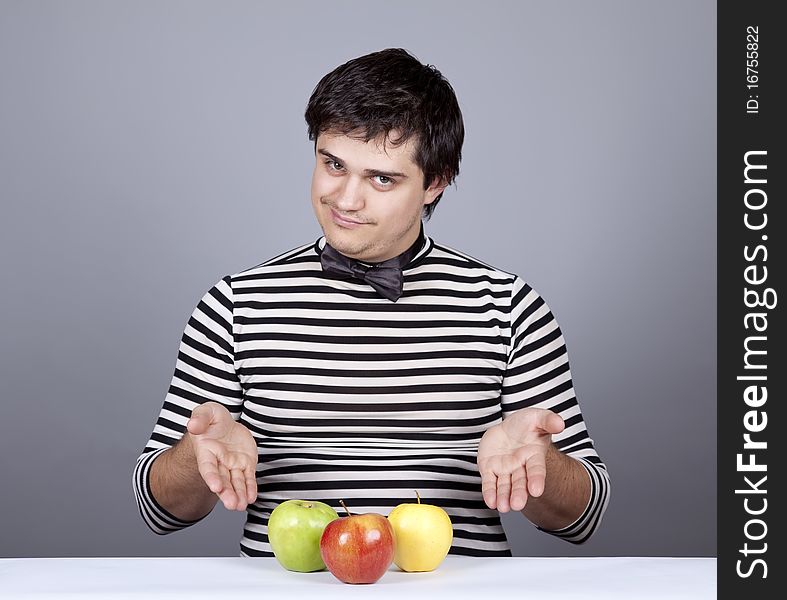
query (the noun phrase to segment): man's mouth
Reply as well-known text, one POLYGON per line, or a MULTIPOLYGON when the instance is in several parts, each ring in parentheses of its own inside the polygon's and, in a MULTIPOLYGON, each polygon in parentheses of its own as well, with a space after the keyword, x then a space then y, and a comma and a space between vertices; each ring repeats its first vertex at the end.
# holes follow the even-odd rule
POLYGON ((349 218, 342 215, 331 208, 331 214, 333 221, 341 226, 352 228, 360 226, 367 223, 349 218))

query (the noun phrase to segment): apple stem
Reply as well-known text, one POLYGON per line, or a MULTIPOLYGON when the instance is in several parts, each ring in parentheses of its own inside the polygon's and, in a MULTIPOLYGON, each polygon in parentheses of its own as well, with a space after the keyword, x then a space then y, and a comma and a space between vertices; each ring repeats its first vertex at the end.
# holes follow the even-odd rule
POLYGON ((421 503, 420 496, 417 490, 415 490, 415 491, 417 498, 417 503, 419 504, 421 503))
POLYGON ((347 512, 348 516, 352 516, 349 510, 346 506, 343 500, 340 500, 339 502, 345 510, 347 512))

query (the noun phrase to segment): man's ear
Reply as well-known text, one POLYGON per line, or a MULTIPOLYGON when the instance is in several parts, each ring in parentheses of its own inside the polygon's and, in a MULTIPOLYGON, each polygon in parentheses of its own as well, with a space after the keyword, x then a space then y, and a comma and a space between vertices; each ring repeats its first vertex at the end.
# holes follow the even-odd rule
POLYGON ((424 203, 425 205, 430 204, 441 194, 442 194, 445 188, 448 187, 448 183, 444 179, 439 177, 435 177, 432 182, 430 186, 426 191, 426 197, 424 203))

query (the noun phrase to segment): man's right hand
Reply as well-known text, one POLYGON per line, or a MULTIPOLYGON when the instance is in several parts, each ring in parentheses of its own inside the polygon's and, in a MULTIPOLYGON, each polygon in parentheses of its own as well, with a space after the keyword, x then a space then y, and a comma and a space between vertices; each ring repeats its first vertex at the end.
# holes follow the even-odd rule
POLYGON ((195 408, 187 424, 199 472, 209 489, 218 496, 228 510, 245 511, 247 505, 253 503, 257 497, 256 468, 258 457, 256 443, 250 431, 243 425, 233 419, 227 408, 217 402, 207 402, 195 408))

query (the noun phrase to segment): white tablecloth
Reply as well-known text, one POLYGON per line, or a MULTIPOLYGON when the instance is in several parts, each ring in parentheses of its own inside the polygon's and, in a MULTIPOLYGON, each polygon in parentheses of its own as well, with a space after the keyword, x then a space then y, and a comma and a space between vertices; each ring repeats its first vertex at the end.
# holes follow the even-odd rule
POLYGON ((694 600, 716 598, 716 558, 472 558, 449 556, 435 571, 427 573, 404 573, 393 566, 377 583, 369 585, 345 585, 327 571, 306 574, 286 571, 272 558, 0 558, 0 596, 3 600, 45 598, 167 599, 262 600, 318 600, 362 598, 409 600, 420 598, 457 600, 467 598, 478 600, 596 598, 605 600, 622 599, 682 598, 694 600))

